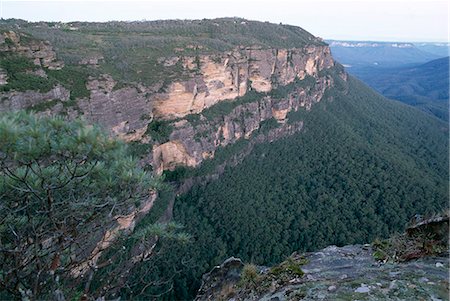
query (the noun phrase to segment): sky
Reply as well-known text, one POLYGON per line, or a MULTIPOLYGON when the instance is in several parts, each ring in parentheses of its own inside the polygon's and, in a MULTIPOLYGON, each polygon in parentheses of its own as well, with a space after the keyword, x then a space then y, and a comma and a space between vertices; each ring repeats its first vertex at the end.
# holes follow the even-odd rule
POLYGON ((0 0, 0 14, 2 18, 16 18, 32 21, 97 21, 101 22, 115 20, 129 21, 138 20, 181 19, 197 19, 223 17, 239 17, 254 20, 295 25, 299 26, 317 36, 327 39, 389 41, 410 41, 449 42, 449 0, 358 0, 348 1, 332 0, 194 0, 176 0, 106 1, 40 1, 0 0))

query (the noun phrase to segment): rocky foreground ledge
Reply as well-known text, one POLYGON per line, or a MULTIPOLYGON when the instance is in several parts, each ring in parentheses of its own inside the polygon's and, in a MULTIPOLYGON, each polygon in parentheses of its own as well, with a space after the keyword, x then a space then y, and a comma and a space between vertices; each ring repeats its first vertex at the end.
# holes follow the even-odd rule
POLYGON ((341 247, 330 246, 320 251, 301 254, 294 253, 285 261, 271 268, 245 264, 238 258, 230 258, 203 277, 203 283, 196 300, 265 300, 269 301, 296 300, 449 300, 448 215, 437 223, 435 218, 429 222, 421 222, 420 239, 427 238, 418 244, 419 238, 416 232, 412 235, 410 229, 417 229, 417 225, 410 227, 404 235, 370 245, 353 245, 341 247), (411 254, 417 255, 411 260, 411 254), (415 244, 417 249, 410 248, 415 244))
MULTIPOLYGON (((305 254, 304 256, 294 255, 293 262, 306 261, 307 263, 301 266, 304 276, 292 274, 291 279, 284 279, 274 276, 272 280, 260 283, 256 280, 252 288, 241 282, 239 275, 244 265, 239 259, 231 258, 204 278, 205 282, 200 291, 197 300, 309 300, 448 300, 449 288, 448 276, 449 270, 449 257, 428 257, 404 263, 384 263, 374 260, 372 247, 365 245, 353 245, 342 247, 330 246, 318 252, 305 254)), ((271 278, 271 270, 266 268, 260 268, 258 272, 259 276, 271 278)))

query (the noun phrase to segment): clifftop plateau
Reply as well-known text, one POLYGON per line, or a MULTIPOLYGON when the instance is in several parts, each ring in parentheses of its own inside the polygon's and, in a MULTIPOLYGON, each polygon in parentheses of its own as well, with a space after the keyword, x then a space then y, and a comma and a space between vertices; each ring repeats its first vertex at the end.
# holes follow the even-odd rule
POLYGON ((2 78, 0 111, 27 109, 49 114, 64 114, 71 118, 82 117, 90 122, 99 124, 115 135, 138 146, 147 165, 151 165, 158 174, 180 166, 195 167, 204 160, 213 158, 216 150, 242 139, 247 139, 265 123, 273 121, 283 128, 289 112, 302 109, 310 110, 313 103, 320 101, 328 88, 332 87, 336 79, 345 81, 347 75, 333 59, 328 45, 298 27, 282 26, 239 19, 218 19, 195 21, 179 21, 96 23, 20 23, 13 26, 5 20, 0 26, 5 28, 0 39, 0 63, 2 78), (73 48, 89 43, 95 44, 74 53, 73 48))

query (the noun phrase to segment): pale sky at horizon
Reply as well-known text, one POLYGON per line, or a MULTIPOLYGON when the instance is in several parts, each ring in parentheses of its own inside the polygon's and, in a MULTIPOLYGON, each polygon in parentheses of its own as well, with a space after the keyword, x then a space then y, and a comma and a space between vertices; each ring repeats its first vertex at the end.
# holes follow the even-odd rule
POLYGON ((316 1, 308 0, 269 0, 183 0, 101 1, 38 1, 0 0, 0 15, 4 18, 17 18, 32 21, 96 21, 101 22, 115 20, 125 21, 169 19, 197 19, 223 17, 239 17, 254 20, 297 25, 317 36, 327 39, 363 40, 382 41, 426 41, 449 42, 449 2, 444 0, 411 0, 361 0, 357 1, 323 0, 316 1))

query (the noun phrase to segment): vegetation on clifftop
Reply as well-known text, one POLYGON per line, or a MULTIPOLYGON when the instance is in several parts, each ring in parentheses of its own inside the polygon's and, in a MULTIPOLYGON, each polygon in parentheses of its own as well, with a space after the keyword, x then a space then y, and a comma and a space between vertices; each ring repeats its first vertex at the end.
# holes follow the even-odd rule
MULTIPOLYGON (((181 76, 181 65, 164 66, 157 60, 162 57, 179 56, 190 56, 195 57, 201 54, 209 54, 220 53, 231 50, 237 47, 286 48, 302 47, 308 45, 326 45, 322 41, 299 27, 265 22, 250 21, 238 18, 224 18, 220 19, 186 20, 173 20, 95 23, 79 22, 66 23, 44 22, 36 23, 22 22, 20 30, 36 38, 49 41, 53 45, 57 45, 57 55, 68 64, 75 64, 80 62, 82 58, 97 56, 101 54, 104 58, 100 64, 99 70, 112 75, 117 81, 132 82, 140 82, 146 84, 168 81, 181 76)), ((7 29, 18 30, 9 20, 0 21, 0 27, 7 29)))

